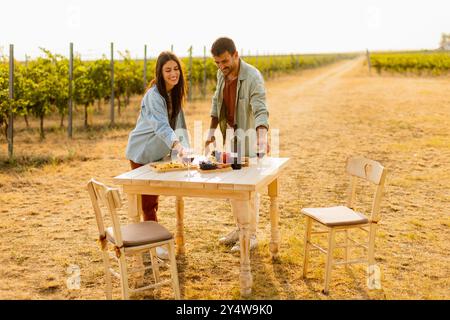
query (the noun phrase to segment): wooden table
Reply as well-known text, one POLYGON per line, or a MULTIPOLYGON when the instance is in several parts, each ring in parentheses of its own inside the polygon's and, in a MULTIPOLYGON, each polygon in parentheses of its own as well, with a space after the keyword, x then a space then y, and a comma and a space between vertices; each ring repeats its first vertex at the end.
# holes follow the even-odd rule
POLYGON ((184 214, 184 206, 183 197, 197 197, 208 198, 231 199, 241 202, 242 206, 247 209, 238 213, 238 223, 240 230, 240 242, 241 246, 240 259, 240 275, 241 295, 246 296, 251 293, 252 281, 250 262, 249 241, 250 201, 254 200, 255 192, 263 193, 267 189, 270 199, 271 241, 269 246, 273 259, 278 255, 280 239, 278 224, 279 219, 278 204, 278 178, 283 170, 287 165, 289 158, 275 158, 267 157, 258 165, 255 159, 250 159, 250 167, 245 167, 240 170, 216 173, 202 173, 191 169, 191 177, 187 177, 187 171, 178 171, 162 173, 153 172, 148 164, 136 169, 122 174, 114 178, 115 183, 122 185, 124 193, 128 195, 129 207, 129 214, 135 221, 139 221, 142 213, 140 195, 145 194, 155 195, 176 196, 176 241, 178 253, 184 254, 183 218, 184 214))

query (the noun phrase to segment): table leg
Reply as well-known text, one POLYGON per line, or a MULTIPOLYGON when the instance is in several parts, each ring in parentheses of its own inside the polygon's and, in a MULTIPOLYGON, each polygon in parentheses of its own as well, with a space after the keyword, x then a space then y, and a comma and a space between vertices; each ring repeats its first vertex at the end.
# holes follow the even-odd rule
POLYGON ((126 194, 128 199, 128 213, 129 217, 133 220, 133 222, 141 222, 142 204, 141 195, 135 194, 126 194))
POLYGON ((252 199, 248 200, 235 200, 237 205, 240 209, 237 214, 237 218, 240 231, 240 278, 241 296, 247 296, 251 294, 252 282, 252 278, 250 262, 250 228, 249 230, 250 222, 250 202, 252 199))
POLYGON ((184 244, 185 243, 184 236, 184 201, 182 197, 176 197, 176 237, 177 253, 179 254, 183 254, 185 253, 185 249, 184 244))
POLYGON ((271 240, 269 246, 272 256, 272 258, 277 258, 279 253, 280 240, 279 223, 278 197, 278 179, 275 179, 268 187, 268 193, 270 197, 270 209, 271 231, 271 240))

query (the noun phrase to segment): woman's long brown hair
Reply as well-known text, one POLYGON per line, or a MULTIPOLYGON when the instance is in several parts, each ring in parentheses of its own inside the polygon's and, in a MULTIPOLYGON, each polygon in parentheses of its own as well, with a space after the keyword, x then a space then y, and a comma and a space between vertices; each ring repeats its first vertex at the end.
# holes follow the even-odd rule
POLYGON ((150 86, 156 85, 159 92, 164 98, 168 107, 169 107, 169 98, 166 90, 165 81, 163 77, 163 67, 169 60, 175 61, 180 71, 179 82, 174 86, 170 92, 172 105, 172 117, 168 120, 173 130, 174 129, 176 122, 177 117, 184 103, 186 89, 185 86, 185 82, 182 68, 179 60, 176 55, 168 51, 164 51, 158 56, 156 64, 155 73, 155 78, 151 81, 150 86))

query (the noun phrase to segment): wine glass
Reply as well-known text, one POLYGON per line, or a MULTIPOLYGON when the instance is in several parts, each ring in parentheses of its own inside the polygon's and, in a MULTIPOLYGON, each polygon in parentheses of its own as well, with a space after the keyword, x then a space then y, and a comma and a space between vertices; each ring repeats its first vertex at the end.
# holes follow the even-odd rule
POLYGON ((184 148, 183 151, 183 157, 182 159, 183 163, 186 163, 188 167, 188 172, 186 176, 189 177, 191 177, 190 170, 191 163, 192 163, 195 157, 194 154, 194 150, 191 148, 184 148))

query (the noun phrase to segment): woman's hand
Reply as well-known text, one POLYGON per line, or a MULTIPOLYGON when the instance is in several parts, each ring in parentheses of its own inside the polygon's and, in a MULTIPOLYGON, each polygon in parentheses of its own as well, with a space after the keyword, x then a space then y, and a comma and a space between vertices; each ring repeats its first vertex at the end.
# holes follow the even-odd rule
POLYGON ((184 149, 180 142, 179 141, 175 141, 172 147, 172 150, 177 152, 177 156, 180 158, 182 158, 184 155, 184 149))

